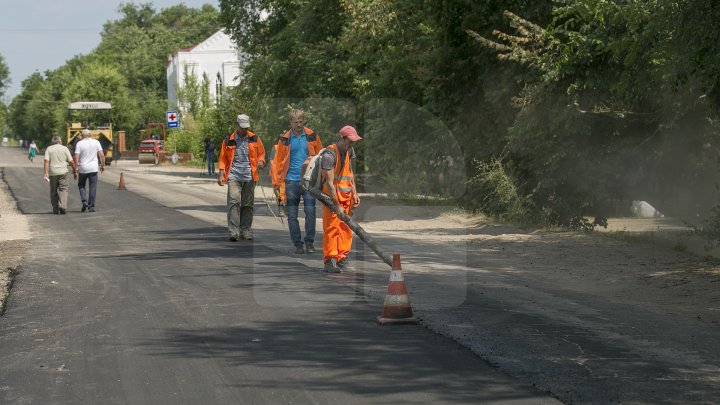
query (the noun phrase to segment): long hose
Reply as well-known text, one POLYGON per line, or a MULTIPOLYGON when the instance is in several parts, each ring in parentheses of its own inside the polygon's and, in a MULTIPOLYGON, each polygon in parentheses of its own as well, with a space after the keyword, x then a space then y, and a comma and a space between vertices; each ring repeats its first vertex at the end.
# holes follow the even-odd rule
POLYGON ((338 215, 331 197, 319 190, 301 186, 301 188, 309 193, 323 204, 336 213, 341 220, 346 223, 361 240, 385 263, 392 267, 393 263, 391 257, 381 250, 373 239, 357 222, 341 210, 341 214, 338 215))
MULTIPOLYGON (((259 185, 262 195, 267 207, 270 212, 275 218, 279 219, 282 225, 284 226, 284 220, 279 216, 275 214, 270 205, 264 191, 264 187, 260 185, 259 185)), ((259 175, 259 170, 258 173, 259 175)))

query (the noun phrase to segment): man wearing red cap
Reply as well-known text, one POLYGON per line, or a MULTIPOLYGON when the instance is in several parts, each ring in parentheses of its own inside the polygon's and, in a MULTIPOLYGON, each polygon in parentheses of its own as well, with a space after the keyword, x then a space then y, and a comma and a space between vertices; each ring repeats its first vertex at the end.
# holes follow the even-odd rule
POLYGON ((337 273, 343 271, 354 271, 348 259, 352 244, 352 231, 346 223, 339 219, 337 214, 345 212, 348 216, 352 215, 352 209, 358 207, 360 202, 355 183, 352 168, 351 159, 354 158, 352 146, 358 141, 362 139, 357 133, 356 129, 351 126, 345 126, 339 132, 338 140, 335 144, 328 146, 327 151, 323 153, 321 167, 324 179, 323 191, 333 199, 335 211, 323 205, 323 241, 324 271, 332 273, 337 273))

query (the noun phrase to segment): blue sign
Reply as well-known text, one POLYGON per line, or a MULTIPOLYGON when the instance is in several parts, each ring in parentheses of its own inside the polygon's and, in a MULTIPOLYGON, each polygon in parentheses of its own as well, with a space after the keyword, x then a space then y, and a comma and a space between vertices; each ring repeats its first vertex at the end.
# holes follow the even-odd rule
POLYGON ((179 116, 177 111, 167 111, 166 115, 167 121, 167 127, 170 128, 177 128, 179 124, 179 116))

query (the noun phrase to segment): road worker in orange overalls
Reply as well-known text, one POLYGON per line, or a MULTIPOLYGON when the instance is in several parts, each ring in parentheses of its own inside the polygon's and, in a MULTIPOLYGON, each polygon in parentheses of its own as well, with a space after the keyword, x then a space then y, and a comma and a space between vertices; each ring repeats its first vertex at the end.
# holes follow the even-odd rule
POLYGON ((324 271, 331 273, 338 273, 342 271, 354 271, 354 268, 350 265, 348 256, 352 246, 353 233, 347 224, 338 218, 337 214, 344 212, 349 216, 353 215, 351 210, 359 206, 360 200, 356 188, 352 166, 353 150, 352 146, 358 141, 362 139, 357 133, 356 129, 351 126, 345 126, 340 130, 337 142, 329 146, 322 156, 321 168, 324 180, 323 191, 333 199, 335 211, 323 205, 323 241, 324 271))

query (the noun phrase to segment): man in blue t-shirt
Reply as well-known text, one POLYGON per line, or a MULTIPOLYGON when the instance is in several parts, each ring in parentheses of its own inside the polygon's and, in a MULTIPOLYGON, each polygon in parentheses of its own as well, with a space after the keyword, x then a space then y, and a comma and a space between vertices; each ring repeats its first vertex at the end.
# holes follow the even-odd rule
POLYGON ((316 223, 315 200, 311 195, 300 188, 301 178, 301 168, 306 159, 310 156, 316 155, 322 148, 321 140, 314 131, 304 126, 304 114, 302 110, 294 109, 289 112, 290 129, 279 138, 271 172, 273 185, 282 194, 283 187, 286 203, 289 229, 291 240, 295 248, 295 253, 315 253, 314 243, 316 223), (305 235, 304 244, 302 237, 298 219, 299 205, 302 197, 305 216, 305 235))

